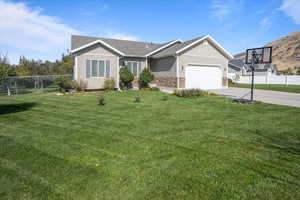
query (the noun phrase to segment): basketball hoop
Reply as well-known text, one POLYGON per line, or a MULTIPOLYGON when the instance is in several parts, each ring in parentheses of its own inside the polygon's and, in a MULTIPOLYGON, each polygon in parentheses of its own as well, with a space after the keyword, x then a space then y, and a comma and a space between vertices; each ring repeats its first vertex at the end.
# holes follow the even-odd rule
POLYGON ((251 63, 258 64, 263 64, 272 63, 272 47, 261 47, 263 48, 259 48, 247 49, 246 54, 246 64, 253 64, 251 63))
POLYGON ((246 52, 246 64, 251 64, 252 77, 251 90, 251 99, 249 100, 242 99, 236 100, 243 103, 253 103, 254 101, 254 78, 255 64, 263 64, 272 63, 272 47, 263 47, 261 48, 257 48, 247 49, 246 52))

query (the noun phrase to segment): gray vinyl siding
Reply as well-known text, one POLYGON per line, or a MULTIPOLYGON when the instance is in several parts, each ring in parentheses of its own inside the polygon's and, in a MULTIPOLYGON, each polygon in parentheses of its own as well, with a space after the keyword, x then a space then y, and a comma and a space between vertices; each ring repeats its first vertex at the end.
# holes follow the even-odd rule
POLYGON ((104 86, 104 82, 106 78, 99 78, 101 77, 93 78, 86 78, 86 60, 109 60, 110 62, 110 73, 112 78, 116 80, 117 80, 118 76, 119 56, 105 47, 100 44, 97 44, 82 50, 74 55, 76 57, 77 61, 77 77, 74 78, 78 81, 80 81, 85 82, 87 85, 87 89, 102 89, 104 86))
POLYGON ((172 56, 170 56, 168 57, 161 58, 155 59, 151 59, 150 62, 150 68, 155 77, 176 77, 176 57, 172 56))
POLYGON ((179 77, 185 77, 185 69, 189 64, 210 65, 215 65, 221 67, 221 68, 223 72, 223 77, 227 77, 228 69, 228 59, 219 51, 208 41, 204 41, 199 44, 189 49, 178 56, 179 72, 179 77))

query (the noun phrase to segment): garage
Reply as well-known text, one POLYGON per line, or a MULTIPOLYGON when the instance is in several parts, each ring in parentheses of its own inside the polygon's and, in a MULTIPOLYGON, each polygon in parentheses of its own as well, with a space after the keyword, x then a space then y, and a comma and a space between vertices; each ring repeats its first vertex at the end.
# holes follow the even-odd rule
POLYGON ((189 89, 195 88, 200 89, 206 89, 204 90, 211 89, 218 89, 222 88, 222 72, 219 66, 196 65, 195 65, 188 65, 186 68, 185 72, 186 88, 189 89))

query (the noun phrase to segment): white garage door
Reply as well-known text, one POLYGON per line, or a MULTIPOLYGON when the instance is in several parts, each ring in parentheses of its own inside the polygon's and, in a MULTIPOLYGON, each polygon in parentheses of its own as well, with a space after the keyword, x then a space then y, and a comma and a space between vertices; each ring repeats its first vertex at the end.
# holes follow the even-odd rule
POLYGON ((205 89, 218 89, 222 87, 222 76, 220 67, 214 66, 201 66, 203 65, 195 66, 190 66, 190 65, 186 67, 185 77, 186 79, 186 88, 190 89, 192 88, 205 89))

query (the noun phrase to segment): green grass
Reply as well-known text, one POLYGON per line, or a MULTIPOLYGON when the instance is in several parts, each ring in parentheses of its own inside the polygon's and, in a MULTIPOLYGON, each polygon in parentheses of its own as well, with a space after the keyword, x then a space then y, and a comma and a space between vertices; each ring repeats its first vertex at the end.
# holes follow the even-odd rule
POLYGON ((234 199, 300 199, 300 109, 296 108, 264 104, 254 104, 250 105, 238 104, 222 97, 213 96, 196 99, 188 99, 171 96, 166 101, 162 100, 164 93, 149 91, 131 91, 129 92, 111 92, 105 95, 107 104, 103 106, 97 106, 97 94, 88 94, 57 96, 53 94, 32 95, 22 95, 11 97, 0 97, 0 199, 78 199, 82 200, 107 199, 234 199), (134 96, 139 96, 142 102, 134 103, 134 96))
MULTIPOLYGON (((296 93, 300 93, 300 85, 275 85, 259 84, 255 84, 255 89, 269 90, 285 92, 296 93)), ((251 88, 251 85, 249 84, 231 84, 230 87, 247 88, 251 88)))

